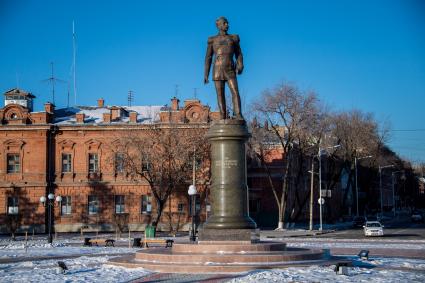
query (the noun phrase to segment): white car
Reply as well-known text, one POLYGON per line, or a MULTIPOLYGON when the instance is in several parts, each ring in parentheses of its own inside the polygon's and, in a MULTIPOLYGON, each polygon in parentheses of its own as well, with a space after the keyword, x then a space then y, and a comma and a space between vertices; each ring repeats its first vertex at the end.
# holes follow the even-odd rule
POLYGON ((376 221, 367 221, 363 227, 364 227, 364 235, 367 236, 382 236, 384 235, 384 231, 383 229, 384 227, 380 222, 376 221))

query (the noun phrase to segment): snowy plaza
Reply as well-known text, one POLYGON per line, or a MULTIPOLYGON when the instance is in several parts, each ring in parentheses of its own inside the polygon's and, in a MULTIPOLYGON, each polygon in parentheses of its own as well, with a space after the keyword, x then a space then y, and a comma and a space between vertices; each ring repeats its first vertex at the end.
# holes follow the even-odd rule
MULTIPOLYGON (((71 236, 65 239, 59 238, 54 241, 53 245, 48 244, 45 239, 39 236, 25 244, 24 237, 20 236, 15 242, 7 238, 0 239, 0 282, 142 282, 154 274, 141 268, 132 269, 113 266, 108 264, 108 260, 114 256, 130 254, 135 252, 137 248, 128 247, 128 240, 124 238, 118 239, 116 247, 83 247, 80 236, 71 236), (58 261, 64 261, 69 270, 64 274, 58 272, 58 261)), ((218 282, 425 282, 425 258, 391 257, 386 257, 370 255, 369 260, 361 260, 356 255, 350 254, 347 259, 353 260, 353 267, 348 268, 348 275, 337 275, 334 270, 335 265, 326 265, 292 266, 285 269, 259 270, 241 274, 228 274, 218 282)), ((355 250, 374 248, 403 250, 407 254, 413 250, 425 252, 425 240, 384 240, 380 239, 356 240, 300 238, 275 238, 274 241, 286 241, 289 247, 318 247, 330 249, 343 247, 355 250)), ((172 282, 184 282, 191 279, 200 280, 194 275, 175 275, 172 282)), ((183 241, 186 239, 177 237, 176 241, 183 241)))

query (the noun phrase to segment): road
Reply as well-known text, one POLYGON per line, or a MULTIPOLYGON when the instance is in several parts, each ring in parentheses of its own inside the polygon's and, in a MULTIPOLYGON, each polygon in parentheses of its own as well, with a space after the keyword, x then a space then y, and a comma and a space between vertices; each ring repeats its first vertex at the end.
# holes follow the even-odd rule
MULTIPOLYGON (((408 219, 404 218, 402 219, 383 223, 384 227, 384 234, 383 239, 413 240, 416 239, 421 240, 425 240, 425 223, 413 223, 408 219)), ((318 237, 322 237, 344 239, 358 239, 365 238, 364 233, 362 228, 352 228, 344 230, 337 230, 337 231, 321 235, 318 235, 318 237)))

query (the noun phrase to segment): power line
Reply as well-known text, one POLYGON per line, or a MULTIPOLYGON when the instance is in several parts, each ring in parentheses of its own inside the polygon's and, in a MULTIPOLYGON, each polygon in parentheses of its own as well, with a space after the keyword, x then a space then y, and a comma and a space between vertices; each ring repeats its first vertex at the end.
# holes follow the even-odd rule
POLYGON ((414 132, 425 131, 425 129, 393 129, 395 130, 391 130, 389 131, 400 132, 414 132))

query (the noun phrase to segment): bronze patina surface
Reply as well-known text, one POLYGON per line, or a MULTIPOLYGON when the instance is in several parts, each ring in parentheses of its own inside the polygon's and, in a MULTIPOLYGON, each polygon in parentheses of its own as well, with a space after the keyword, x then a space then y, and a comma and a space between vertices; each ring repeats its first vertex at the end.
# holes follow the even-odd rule
MULTIPOLYGON (((230 119, 216 121, 209 129, 207 136, 211 144, 211 182, 212 214, 203 226, 204 229, 254 229, 256 226, 255 222, 248 216, 247 201, 248 197, 247 192, 246 160, 245 147, 245 143, 250 135, 248 131, 244 120, 230 119)), ((200 232, 199 240, 203 240, 201 236, 209 232, 200 232)), ((236 241, 239 237, 233 237, 236 241)), ((242 238, 247 239, 246 235, 242 238)))
POLYGON ((225 96, 225 81, 227 83, 232 95, 233 109, 233 115, 238 119, 244 120, 241 111, 241 105, 236 74, 241 74, 243 70, 243 58, 239 42, 240 40, 238 35, 229 35, 227 32, 229 27, 227 19, 225 17, 221 17, 216 20, 216 25, 219 31, 218 35, 214 36, 208 38, 208 45, 205 59, 204 78, 204 83, 207 84, 211 66, 213 64, 212 80, 214 81, 217 95, 218 105, 220 112, 220 118, 223 119, 229 118, 227 116, 225 96), (234 58, 236 59, 236 63, 234 62, 234 58))

